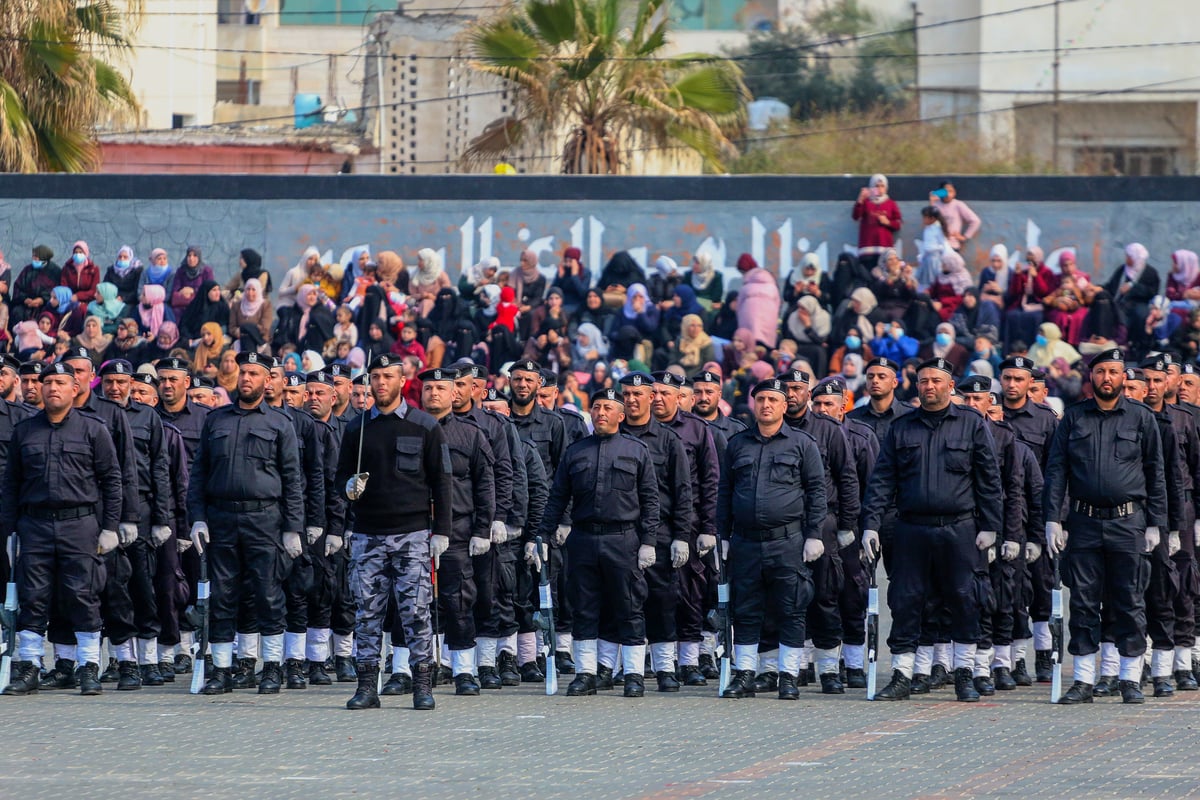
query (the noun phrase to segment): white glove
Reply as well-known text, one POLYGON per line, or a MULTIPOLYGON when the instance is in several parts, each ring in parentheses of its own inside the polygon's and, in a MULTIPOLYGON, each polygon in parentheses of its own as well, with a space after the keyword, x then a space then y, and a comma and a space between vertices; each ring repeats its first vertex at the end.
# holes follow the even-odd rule
POLYGON ((206 522, 197 521, 193 525, 190 532, 190 540, 195 546, 199 554, 202 554, 209 541, 209 530, 206 522))
POLYGON ((698 555, 702 557, 706 555, 716 547, 717 541, 715 536, 708 534, 700 534, 697 539, 697 547, 698 555))
POLYGON ((554 535, 554 541, 555 545, 561 547, 567 539, 571 531, 571 525, 561 525, 561 524, 556 527, 554 535))
POLYGON ((121 546, 126 546, 132 544, 138 539, 139 535, 138 525, 135 523, 129 523, 125 522, 118 525, 118 536, 121 546))
POLYGON ((99 536, 98 543, 98 554, 104 555, 116 549, 119 543, 118 533, 110 530, 102 530, 99 536))
POLYGON ((324 532, 323 528, 314 526, 310 526, 305 528, 308 544, 314 544, 321 536, 324 532))
POLYGON ((440 556, 448 549, 449 543, 449 537, 441 535, 432 535, 430 541, 430 551, 435 571, 440 565, 440 556))
POLYGON ((491 548, 491 538, 472 537, 469 542, 468 551, 470 556, 474 557, 486 554, 491 548))
POLYGON ((993 545, 992 547, 987 547, 985 551, 987 555, 987 561, 989 565, 993 563, 996 559, 997 554, 996 549, 993 545))
POLYGON ((1041 556, 1042 548, 1039 543, 1032 541, 1027 541, 1025 547, 1025 556, 1027 563, 1033 563, 1041 556))
MULTIPOLYGON (((508 535, 505 523, 497 520, 492 522, 490 528, 490 535, 489 544, 493 542, 499 544, 505 542, 508 535)), ((476 555, 476 553, 471 553, 471 555, 476 555)))
POLYGON ((1047 548, 1053 558, 1064 550, 1067 543, 1068 535, 1059 522, 1047 522, 1045 528, 1045 533, 1047 544, 1047 548))
POLYGON ((335 554, 342 549, 344 542, 343 538, 331 534, 326 537, 325 556, 329 557, 335 554))
POLYGON ((650 545, 640 545, 637 554, 637 562, 639 569, 645 570, 652 566, 656 563, 656 551, 654 546, 650 545))
POLYGON ((345 485, 345 493, 350 500, 358 500, 365 490, 369 475, 369 471, 352 476, 345 485))
POLYGON ((862 541, 863 548, 869 559, 874 560, 878 558, 881 551, 881 546, 879 534, 876 530, 863 530, 862 541))
POLYGON ((1194 522, 1193 529, 1194 544, 1198 547, 1200 547, 1200 518, 1194 522))
POLYGON ((1180 551, 1181 548, 1180 531, 1170 531, 1168 537, 1168 555, 1172 556, 1180 551))
POLYGON ((979 550, 985 550, 994 546, 996 542, 997 534, 993 531, 980 531, 977 535, 975 542, 976 546, 979 550))
POLYGON ((1001 558, 1005 561, 1012 561, 1019 557, 1021 550, 1020 544, 1013 542, 1004 542, 1001 546, 1000 552, 1001 558))
POLYGON ((300 556, 303 549, 300 534, 297 532, 285 532, 283 535, 283 544, 285 552, 293 559, 300 556))
POLYGON ((160 547, 168 541, 172 533, 171 528, 165 525, 156 525, 151 527, 150 533, 155 546, 160 547))
POLYGON ((672 567, 677 569, 683 567, 688 561, 690 554, 690 546, 686 541, 674 540, 671 544, 670 550, 672 567))
POLYGON ((519 540, 523 533, 523 528, 506 524, 505 527, 505 537, 503 542, 519 540))
POLYGON ((527 542, 524 548, 525 562, 540 572, 543 560, 548 557, 548 547, 544 543, 542 546, 542 552, 539 554, 537 546, 535 542, 527 542))
POLYGON ((176 542, 178 553, 182 554, 193 546, 193 541, 189 538, 177 538, 176 542))
POLYGON ((724 539, 720 541, 721 549, 721 557, 723 561, 727 561, 729 557, 730 543, 728 539, 724 539))
POLYGON ((1147 527, 1145 534, 1145 552, 1150 552, 1159 545, 1161 539, 1161 535, 1159 530, 1156 526, 1147 527))
POLYGON ((839 530, 836 535, 839 548, 842 549, 849 547, 854 543, 854 532, 851 530, 839 530))
POLYGON ((805 562, 813 562, 817 560, 824 554, 825 550, 822 540, 818 538, 809 538, 805 540, 803 551, 803 558, 805 562))

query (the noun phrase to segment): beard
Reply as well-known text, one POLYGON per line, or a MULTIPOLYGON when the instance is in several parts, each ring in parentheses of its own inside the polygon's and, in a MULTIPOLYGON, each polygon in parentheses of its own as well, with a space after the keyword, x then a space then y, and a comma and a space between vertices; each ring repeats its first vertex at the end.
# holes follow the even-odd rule
POLYGON ((256 388, 249 387, 245 388, 239 387, 238 392, 238 401, 244 404, 251 405, 259 403, 262 399, 264 395, 264 390, 262 387, 256 388))

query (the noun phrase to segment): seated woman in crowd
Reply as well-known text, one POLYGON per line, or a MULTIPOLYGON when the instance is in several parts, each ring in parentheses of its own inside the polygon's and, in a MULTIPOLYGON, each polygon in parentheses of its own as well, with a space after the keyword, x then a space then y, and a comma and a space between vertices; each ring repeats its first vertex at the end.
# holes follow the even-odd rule
POLYGON ((178 321, 181 336, 189 347, 195 347, 203 326, 210 322, 216 323, 223 332, 228 328, 230 319, 230 308, 223 298, 220 285, 214 280, 209 280, 202 283, 196 295, 184 311, 182 318, 178 321))
POLYGON ((859 357, 864 364, 876 356, 871 348, 864 340, 861 331, 856 327, 849 330, 843 340, 842 344, 833 351, 829 358, 828 370, 821 370, 813 364, 819 375, 838 373, 842 371, 844 360, 851 355, 859 357))
POLYGON ((812 295, 806 295, 799 298, 794 309, 784 321, 784 336, 796 342, 797 355, 810 362, 818 373, 824 375, 828 362, 827 342, 832 328, 831 315, 820 303, 817 297, 812 295))
POLYGON ((1058 326, 1062 334, 1062 340, 1075 347, 1080 343, 1084 321, 1088 313, 1086 300, 1090 279, 1086 274, 1078 270, 1074 253, 1065 250, 1059 257, 1060 273, 1052 276, 1048 283, 1053 290, 1043 298, 1045 320, 1058 326))
POLYGON ((578 372, 590 372, 597 362, 602 362, 608 358, 609 344, 607 339, 593 323, 583 323, 576 328, 573 344, 573 355, 570 368, 578 372))
POLYGON ((965 295, 972 285, 973 281, 960 255, 953 250, 948 249, 939 260, 939 271, 928 290, 933 306, 943 322, 948 321, 963 301, 965 295))
POLYGON ((880 314, 885 320, 890 321, 903 319, 919 290, 911 267, 902 261, 894 249, 889 249, 882 255, 881 264, 872 271, 873 281, 870 288, 877 302, 880 314))
POLYGON ((1044 255, 1041 248, 1034 246, 1028 249, 1025 260, 1010 277, 1005 297, 1005 333, 1008 346, 1011 350, 1015 342, 1020 342, 1028 346, 1036 334, 1037 327, 1043 322, 1044 316, 1043 298, 1051 293, 1054 275, 1044 262, 1044 255))
POLYGON ((692 377, 701 371, 704 364, 715 359, 715 348, 711 338, 704 330, 701 317, 697 314, 690 314, 683 317, 679 336, 673 344, 669 358, 670 364, 681 367, 686 377, 692 377))
MULTIPOLYGON (((115 297, 124 305, 133 304, 138 296, 138 287, 144 268, 142 262, 135 257, 132 247, 123 244, 119 249, 113 264, 109 266, 102 280, 115 288, 115 297)), ((99 295, 99 286, 96 291, 99 295)))
POLYGON ((105 281, 98 285, 96 299, 91 302, 88 307, 88 313, 99 318, 102 326, 103 332, 107 334, 114 334, 121 320, 128 315, 127 311, 128 305, 120 298, 118 288, 115 284, 105 281))
POLYGON ((709 313, 719 309, 722 303, 724 292, 724 284, 722 274, 716 270, 710 253, 706 252, 694 253, 691 268, 684 277, 684 283, 692 288, 698 301, 709 313))

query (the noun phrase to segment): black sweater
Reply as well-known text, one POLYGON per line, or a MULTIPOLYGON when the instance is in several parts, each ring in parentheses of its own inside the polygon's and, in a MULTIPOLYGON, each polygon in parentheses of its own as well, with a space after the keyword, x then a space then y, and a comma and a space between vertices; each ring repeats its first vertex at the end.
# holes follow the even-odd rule
MULTIPOLYGON (((361 470, 370 474, 363 496, 353 502, 354 532, 371 535, 392 535, 428 529, 435 535, 451 536, 452 487, 449 451, 443 431, 431 415, 403 404, 403 419, 397 413, 376 415, 367 421, 362 443, 361 470), (432 501, 432 527, 430 523, 430 505, 432 501)), ((336 485, 343 492, 346 483, 355 472, 360 438, 361 416, 347 424, 340 449, 336 485)))

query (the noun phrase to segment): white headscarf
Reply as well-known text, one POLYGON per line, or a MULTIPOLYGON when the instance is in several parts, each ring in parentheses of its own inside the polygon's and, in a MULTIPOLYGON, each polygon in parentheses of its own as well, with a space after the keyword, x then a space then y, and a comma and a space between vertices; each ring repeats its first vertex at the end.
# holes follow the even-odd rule
POLYGON ((418 251, 418 269, 414 279, 417 283, 428 286, 434 284, 439 278, 443 270, 441 260, 437 252, 429 248, 424 248, 418 251))
POLYGON ((673 273, 677 271, 678 267, 677 263, 671 258, 665 255, 661 255, 654 261, 654 266, 659 275, 664 279, 668 277, 673 273))
POLYGON ((1146 266, 1149 254, 1146 248, 1140 243, 1134 242, 1125 247, 1125 255, 1133 261, 1132 265, 1126 264, 1124 269, 1125 275, 1130 282, 1136 282, 1140 277, 1146 266))
POLYGON ((990 257, 999 257, 1003 264, 1000 270, 996 271, 995 281, 998 285, 1002 293, 1007 292, 1010 276, 1010 270, 1008 264, 1009 253, 1006 246, 1001 243, 997 243, 991 248, 990 257))
POLYGON ((712 259, 711 254, 707 252, 700 252, 693 255, 694 260, 701 268, 701 272, 693 274, 692 281, 693 287, 698 291, 702 291, 706 290, 716 274, 712 259))

